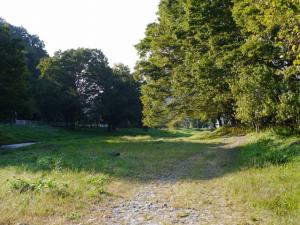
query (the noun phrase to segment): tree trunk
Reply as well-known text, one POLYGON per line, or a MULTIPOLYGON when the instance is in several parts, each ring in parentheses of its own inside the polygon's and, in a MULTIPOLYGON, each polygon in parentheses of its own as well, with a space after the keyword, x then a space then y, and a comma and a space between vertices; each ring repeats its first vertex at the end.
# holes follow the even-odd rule
POLYGON ((213 128, 216 129, 217 128, 216 125, 216 121, 214 121, 213 124, 213 128))
POLYGON ((237 127, 238 125, 237 121, 235 117, 232 117, 231 120, 231 124, 233 127, 237 127))
POLYGON ((222 121, 220 117, 219 116, 217 120, 218 122, 220 127, 222 127, 223 126, 222 121))
POLYGON ((259 133, 260 131, 260 124, 259 123, 255 123, 256 133, 259 133))

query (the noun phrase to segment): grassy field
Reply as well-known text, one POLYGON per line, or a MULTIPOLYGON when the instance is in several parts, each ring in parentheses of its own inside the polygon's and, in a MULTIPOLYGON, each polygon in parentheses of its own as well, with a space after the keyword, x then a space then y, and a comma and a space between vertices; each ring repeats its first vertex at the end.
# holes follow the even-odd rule
POLYGON ((69 131, 61 129, 42 127, 19 127, 1 126, 1 141, 6 144, 15 142, 34 141, 40 142, 39 144, 19 150, 1 150, 0 155, 0 224, 13 224, 24 221, 42 225, 44 221, 56 220, 52 223, 63 224, 78 219, 89 211, 93 204, 111 197, 125 196, 132 191, 134 184, 146 180, 154 179, 161 171, 172 167, 177 161, 194 153, 199 145, 183 142, 181 138, 189 137, 193 134, 179 132, 159 131, 152 130, 148 132, 137 130, 128 130, 112 133, 94 130, 69 131), (115 153, 121 153, 118 158, 115 153), (6 142, 5 137, 10 137, 6 142))
POLYGON ((260 134, 255 134, 249 135, 249 141, 243 148, 238 165, 239 170, 228 178, 229 195, 238 200, 242 204, 247 204, 253 212, 261 218, 263 218, 266 224, 300 224, 300 159, 299 155, 300 149, 300 140, 298 136, 288 135, 274 130, 264 132, 260 134))
POLYGON ((219 131, 215 132, 187 130, 174 131, 152 130, 146 132, 139 130, 122 130, 112 133, 101 130, 84 130, 70 131, 62 129, 43 127, 15 127, 0 125, 0 139, 2 144, 38 141, 36 145, 17 150, 0 150, 0 225, 7 225, 19 223, 37 224, 79 224, 84 221, 87 215, 94 213, 95 208, 107 208, 112 199, 125 198, 131 198, 137 188, 157 179, 165 171, 172 171, 173 167, 183 160, 208 149, 229 144, 228 149, 235 150, 225 156, 213 152, 192 160, 186 176, 166 191, 162 191, 158 198, 165 198, 173 207, 181 207, 192 208, 201 210, 207 204, 207 210, 216 210, 218 204, 226 203, 226 207, 233 207, 239 214, 234 224, 298 224, 300 212, 300 168, 298 155, 300 144, 298 137, 270 131, 259 134, 250 134, 241 142, 242 146, 229 146, 238 138, 234 135, 230 135, 219 131), (218 168, 222 168, 222 172, 215 176, 210 171, 206 171, 204 166, 208 161, 218 168), (220 196, 224 196, 224 200, 220 201, 220 196))

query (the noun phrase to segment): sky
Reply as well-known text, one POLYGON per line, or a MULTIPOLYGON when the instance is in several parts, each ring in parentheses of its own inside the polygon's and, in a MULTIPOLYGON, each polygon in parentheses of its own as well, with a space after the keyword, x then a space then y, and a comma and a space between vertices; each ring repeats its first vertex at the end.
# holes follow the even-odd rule
POLYGON ((143 37, 147 24, 155 21, 158 8, 159 0, 1 0, 0 16, 8 22, 16 26, 22 26, 26 28, 29 33, 38 35, 44 42, 48 52, 51 56, 55 51, 81 47, 101 49, 107 57, 111 65, 118 63, 123 63, 128 65, 132 70, 138 57, 134 45, 138 43, 143 37))

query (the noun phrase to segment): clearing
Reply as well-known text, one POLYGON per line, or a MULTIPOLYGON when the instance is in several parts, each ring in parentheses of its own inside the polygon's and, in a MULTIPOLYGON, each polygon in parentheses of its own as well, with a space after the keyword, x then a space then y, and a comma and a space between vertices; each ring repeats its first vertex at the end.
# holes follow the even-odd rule
POLYGON ((295 171, 299 169, 298 156, 299 142, 297 137, 268 132, 258 135, 229 135, 218 131, 214 132, 189 130, 170 131, 164 130, 150 130, 146 132, 139 130, 123 130, 113 133, 106 132, 102 130, 82 129, 75 131, 45 127, 13 127, 1 125, 0 130, 0 144, 39 142, 35 145, 13 150, 0 150, 0 225, 24 224, 28 225, 51 224, 93 225, 98 224, 152 224, 215 224, 241 225, 257 224, 296 224, 299 219, 300 182, 299 175, 295 171))

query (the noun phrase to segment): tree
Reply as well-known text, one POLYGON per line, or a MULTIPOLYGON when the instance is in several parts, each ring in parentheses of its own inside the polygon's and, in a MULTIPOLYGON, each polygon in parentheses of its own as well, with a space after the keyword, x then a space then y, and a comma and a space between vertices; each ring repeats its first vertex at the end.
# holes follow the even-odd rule
POLYGON ((110 129, 114 129, 118 127, 141 127, 141 115, 140 90, 139 85, 134 79, 131 73, 129 68, 123 64, 117 64, 112 68, 113 74, 113 79, 112 85, 110 90, 104 94, 103 105, 103 120, 109 124, 110 129))
POLYGON ((299 101, 300 97, 299 93, 300 57, 300 44, 299 39, 300 31, 299 18, 300 6, 298 1, 292 0, 287 1, 283 0, 269 0, 263 1, 247 0, 237 1, 234 2, 233 14, 236 22, 243 32, 243 35, 247 37, 245 43, 240 47, 243 54, 243 64, 255 64, 261 67, 267 67, 272 74, 267 76, 271 81, 276 81, 276 85, 267 85, 271 83, 264 83, 262 89, 270 88, 269 92, 276 96, 272 103, 272 108, 277 111, 277 115, 273 112, 269 115, 275 118, 269 121, 269 124, 282 124, 294 127, 299 125, 299 101))
POLYGON ((160 5, 158 22, 149 25, 146 31, 146 37, 136 46, 140 55, 140 60, 136 67, 136 73, 144 83, 142 90, 142 97, 144 108, 144 123, 150 126, 160 126, 182 118, 198 119, 215 121, 222 118, 227 122, 234 123, 234 102, 229 83, 233 76, 231 69, 231 63, 228 55, 240 45, 240 33, 233 20, 231 11, 232 5, 230 0, 205 1, 163 0, 160 5))
POLYGON ((142 96, 144 124, 151 127, 152 126, 160 127, 164 126, 175 118, 177 113, 173 110, 171 110, 174 99, 172 86, 174 70, 178 65, 182 63, 182 54, 180 42, 176 35, 184 35, 181 31, 182 27, 181 21, 185 18, 181 15, 186 12, 179 9, 182 7, 183 2, 179 1, 173 1, 166 0, 161 1, 158 14, 159 16, 158 22, 153 23, 148 25, 146 32, 146 37, 138 44, 136 46, 140 56, 140 60, 137 64, 135 70, 136 77, 143 83, 142 90, 142 96))
POLYGON ((85 49, 81 48, 76 50, 70 50, 63 52, 56 52, 54 56, 55 57, 44 59, 39 66, 42 74, 41 85, 41 95, 39 99, 39 105, 45 119, 50 120, 57 118, 63 118, 67 126, 75 127, 75 123, 82 118, 91 117, 99 122, 103 105, 102 103, 103 99, 102 96, 110 89, 112 81, 111 82, 112 73, 107 60, 103 53, 99 50, 95 49, 85 49), (97 118, 91 116, 95 113, 98 114, 97 118), (56 99, 53 101, 48 106, 50 99, 56 99))
POLYGON ((299 39, 300 31, 299 19, 300 7, 299 2, 295 0, 268 0, 264 1, 248 0, 202 0, 161 0, 159 8, 157 21, 149 25, 146 30, 146 36, 136 47, 140 55, 140 59, 136 67, 136 75, 142 84, 142 95, 144 123, 149 126, 164 126, 168 124, 180 124, 180 121, 198 119, 208 122, 216 122, 234 125, 242 123, 247 126, 255 125, 258 131, 260 126, 280 124, 294 127, 299 126, 300 98, 300 43, 299 39))
POLYGON ((22 44, 17 40, 13 39, 9 32, 9 27, 0 25, 0 107, 0 118, 6 120, 14 120, 17 113, 23 113, 26 109, 28 98, 26 90, 28 85, 28 74, 26 68, 26 61, 24 53, 22 44))
POLYGON ((31 118, 38 119, 39 117, 39 113, 36 105, 37 91, 37 80, 40 75, 40 73, 37 67, 41 59, 48 56, 47 52, 46 52, 44 43, 40 40, 38 36, 29 34, 25 28, 21 27, 14 26, 8 23, 4 20, 0 18, 0 25, 9 27, 9 33, 12 39, 18 40, 19 44, 23 46, 23 50, 25 54, 27 69, 30 78, 28 86, 26 95, 28 96, 27 107, 26 112, 22 113, 21 117, 31 119, 31 118))
POLYGON ((265 66, 257 65, 248 65, 248 66, 239 71, 239 77, 233 81, 231 88, 237 102, 236 116, 244 123, 256 126, 256 131, 258 132, 261 126, 269 123, 272 118, 274 118, 275 112, 275 107, 274 102, 276 98, 275 92, 273 91, 276 87, 276 82, 273 77, 272 70, 265 66))
POLYGON ((14 39, 18 39, 24 47, 25 55, 27 60, 27 64, 28 70, 31 74, 32 79, 37 79, 40 74, 39 69, 38 71, 37 66, 42 58, 47 57, 48 55, 47 51, 45 50, 45 46, 44 42, 40 40, 40 38, 36 35, 29 34, 25 28, 21 27, 14 26, 8 23, 0 17, 0 25, 4 25, 9 27, 9 32, 12 38, 14 39))

